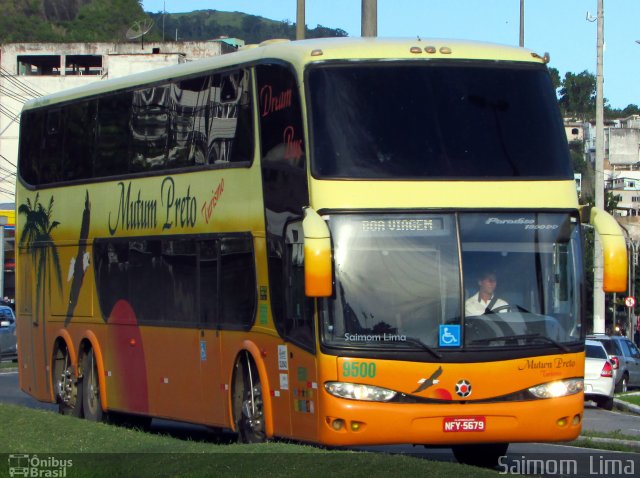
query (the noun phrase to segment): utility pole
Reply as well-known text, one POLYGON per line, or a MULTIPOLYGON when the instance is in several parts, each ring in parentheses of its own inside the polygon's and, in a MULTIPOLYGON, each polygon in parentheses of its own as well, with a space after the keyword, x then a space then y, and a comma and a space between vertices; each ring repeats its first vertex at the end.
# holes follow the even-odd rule
MULTIPOLYGON (((604 210, 604 155, 605 151, 604 136, 604 111, 603 88, 603 56, 604 34, 604 13, 603 0, 598 0, 597 23, 597 58, 596 81, 596 133, 595 182, 595 206, 604 210)), ((593 333, 605 333, 605 295, 603 289, 603 255, 598 234, 594 232, 594 316, 593 333)), ((615 303, 614 305, 614 318, 615 316, 615 303)))
POLYGON ((305 38, 305 27, 306 23, 305 18, 305 0, 297 0, 296 28, 296 40, 301 40, 305 38))
POLYGON ((361 36, 364 37, 377 37, 377 0, 362 0, 361 36))
POLYGON ((519 40, 519 45, 520 47, 524 47, 524 23, 525 19, 524 8, 524 0, 520 0, 520 19, 519 40))

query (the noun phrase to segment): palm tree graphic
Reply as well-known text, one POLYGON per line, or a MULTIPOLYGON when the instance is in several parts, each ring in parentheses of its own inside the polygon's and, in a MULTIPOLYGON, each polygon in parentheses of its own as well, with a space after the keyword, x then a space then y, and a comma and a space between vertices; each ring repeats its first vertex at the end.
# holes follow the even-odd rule
MULTIPOLYGON (((39 201, 39 193, 36 193, 33 203, 27 198, 26 203, 19 206, 18 213, 27 216, 19 241, 21 246, 25 246, 32 259, 32 263, 36 269, 36 296, 40 297, 44 293, 43 286, 47 283, 50 299, 52 275, 48 265, 52 261, 55 279, 60 292, 62 288, 61 270, 57 249, 52 238, 52 231, 61 223, 51 220, 54 199, 52 195, 46 209, 39 201)), ((41 300, 36 300, 36 321, 39 316, 41 300)))

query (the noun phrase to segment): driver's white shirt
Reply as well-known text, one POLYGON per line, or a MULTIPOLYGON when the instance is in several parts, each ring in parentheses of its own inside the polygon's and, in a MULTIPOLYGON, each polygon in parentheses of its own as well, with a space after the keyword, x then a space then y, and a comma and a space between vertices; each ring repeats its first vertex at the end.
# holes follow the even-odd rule
MULTIPOLYGON (((488 305, 491 300, 485 301, 480 298, 478 292, 465 301, 465 316, 476 316, 484 314, 488 305)), ((498 298, 495 302, 491 309, 492 310, 497 308, 509 304, 503 300, 498 298)))

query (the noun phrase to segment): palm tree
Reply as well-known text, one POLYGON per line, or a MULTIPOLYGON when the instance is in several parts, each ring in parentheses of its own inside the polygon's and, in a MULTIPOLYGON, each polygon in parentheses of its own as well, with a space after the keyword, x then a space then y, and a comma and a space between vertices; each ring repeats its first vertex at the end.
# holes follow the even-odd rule
POLYGON ((61 271, 58 252, 51 235, 53 230, 61 223, 51 220, 54 199, 52 195, 46 210, 39 200, 39 193, 37 192, 33 202, 28 197, 25 204, 18 206, 18 213, 27 216, 19 240, 21 245, 26 247, 36 268, 36 312, 36 321, 39 315, 40 299, 44 284, 47 282, 50 298, 51 290, 51 275, 48 267, 49 261, 53 262, 55 277, 59 290, 62 289, 61 271))

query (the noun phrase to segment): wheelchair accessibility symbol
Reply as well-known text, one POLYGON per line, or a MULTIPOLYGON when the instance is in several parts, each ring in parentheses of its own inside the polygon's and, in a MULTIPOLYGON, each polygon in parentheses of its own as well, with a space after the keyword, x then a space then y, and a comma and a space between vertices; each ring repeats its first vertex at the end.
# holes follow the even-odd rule
POLYGON ((439 347, 460 347, 460 325, 439 325, 439 347))

